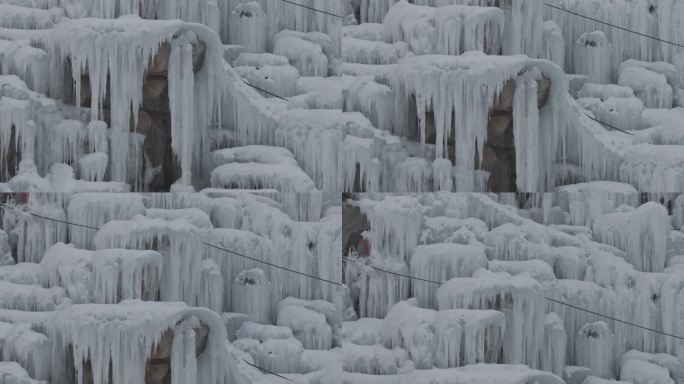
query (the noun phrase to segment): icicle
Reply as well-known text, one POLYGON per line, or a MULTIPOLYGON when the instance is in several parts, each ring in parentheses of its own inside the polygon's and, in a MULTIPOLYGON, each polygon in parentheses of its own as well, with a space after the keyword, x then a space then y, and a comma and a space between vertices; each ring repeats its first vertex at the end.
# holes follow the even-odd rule
POLYGON ((544 334, 544 347, 541 356, 541 369, 555 374, 560 377, 566 364, 567 340, 567 336, 564 324, 557 314, 553 313, 546 314, 546 320, 544 334))
POLYGON ((192 308, 176 303, 143 302, 136 300, 129 300, 116 305, 91 304, 73 305, 66 311, 58 311, 51 321, 46 324, 48 337, 53 341, 51 372, 54 377, 66 377, 66 373, 75 371, 77 382, 83 382, 86 362, 90 362, 93 382, 104 384, 144 383, 147 363, 164 336, 172 331, 174 340, 171 347, 171 357, 172 383, 195 383, 226 384, 229 371, 226 363, 226 330, 220 317, 206 308, 192 308), (195 328, 201 325, 208 328, 207 344, 203 353, 195 358, 195 328), (73 359, 64 360, 68 350, 73 351, 73 359), (71 365, 75 370, 68 369, 65 363, 71 365))
POLYGON ((217 313, 223 313, 223 308, 224 282, 218 265, 211 259, 206 259, 202 261, 201 281, 201 292, 198 301, 199 305, 208 308, 217 313))
POLYGON ((552 20, 544 21, 544 32, 542 40, 542 47, 543 51, 542 58, 550 61, 562 68, 565 68, 565 53, 566 49, 565 44, 565 40, 561 30, 558 25, 552 20))
POLYGON ((539 113, 537 102, 537 83, 532 73, 527 72, 517 78, 513 104, 513 117, 514 139, 516 158, 516 185, 518 191, 533 191, 540 190, 540 178, 540 171, 541 165, 540 152, 538 151, 540 134, 539 113))
POLYGON ((170 361, 171 367, 171 384, 195 383, 197 379, 197 363, 195 354, 196 344, 196 335, 193 326, 197 326, 197 321, 184 321, 174 328, 174 337, 171 349, 171 357, 170 361))
MULTIPOLYGON (((484 251, 484 247, 473 244, 464 245, 460 244, 446 244, 421 245, 416 247, 411 258, 410 275, 416 277, 430 281, 443 282, 456 277, 471 277, 476 270, 487 267, 487 258, 484 251)), ((436 308, 435 294, 438 288, 435 284, 419 281, 412 281, 412 296, 418 298, 418 303, 421 307, 436 308)))
POLYGON ((600 241, 618 247, 626 252, 626 259, 638 270, 648 272, 662 272, 665 266, 666 238, 670 225, 666 209, 662 205, 651 202, 643 205, 635 210, 612 213, 601 216, 594 223, 594 233, 600 241))

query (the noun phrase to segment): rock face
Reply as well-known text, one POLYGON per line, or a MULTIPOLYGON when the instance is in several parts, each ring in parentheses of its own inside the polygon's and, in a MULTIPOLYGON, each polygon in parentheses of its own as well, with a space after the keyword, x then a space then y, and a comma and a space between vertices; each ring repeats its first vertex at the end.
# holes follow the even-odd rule
MULTIPOLYGON (((488 188, 490 192, 516 192, 516 162, 513 132, 513 101, 515 90, 515 80, 509 80, 504 86, 503 90, 495 100, 494 105, 490 113, 490 118, 488 126, 488 135, 479 169, 490 172, 488 188)), ((538 105, 542 108, 549 100, 551 81, 545 77, 538 82, 538 105)), ((426 143, 433 143, 437 140, 433 114, 428 112, 426 124, 426 143)), ((454 148, 450 144, 448 154, 450 160, 454 162, 454 148)), ((412 140, 419 141, 419 135, 416 131, 415 137, 411 137, 412 140)))
POLYGON ((360 256, 368 256, 364 254, 365 250, 363 246, 364 240, 361 234, 365 231, 370 229, 370 225, 366 216, 361 212, 359 208, 348 204, 343 204, 343 215, 345 219, 343 222, 343 228, 342 232, 343 238, 343 255, 348 255, 349 251, 353 246, 358 251, 360 256))
MULTIPOLYGON (((159 170, 150 182, 149 188, 151 192, 157 192, 168 191, 170 187, 178 178, 180 174, 180 169, 174 158, 171 148, 171 119, 169 107, 168 88, 168 74, 170 49, 170 43, 162 43, 156 57, 148 68, 145 80, 143 84, 143 103, 139 113, 139 120, 135 131, 145 136, 145 141, 143 145, 144 165, 147 170, 158 166, 159 170)), ((193 63, 194 71, 197 72, 203 67, 206 48, 204 43, 193 44, 193 63)), ((81 80, 81 92, 82 98, 81 107, 90 108, 90 84, 88 76, 84 75, 81 80)), ((109 88, 103 104, 103 112, 105 120, 109 126, 110 120, 109 88)))
MULTIPOLYGON (((153 350, 152 355, 147 364, 145 384, 171 384, 171 354, 174 335, 174 331, 169 328, 163 335, 157 347, 153 350)), ((209 330, 206 325, 201 324, 200 327, 195 329, 196 339, 196 355, 199 356, 205 349, 207 345, 209 330)), ((89 360, 84 366, 83 384, 93 384, 92 369, 89 360)), ((111 372, 110 374, 110 382, 111 380, 111 372)))

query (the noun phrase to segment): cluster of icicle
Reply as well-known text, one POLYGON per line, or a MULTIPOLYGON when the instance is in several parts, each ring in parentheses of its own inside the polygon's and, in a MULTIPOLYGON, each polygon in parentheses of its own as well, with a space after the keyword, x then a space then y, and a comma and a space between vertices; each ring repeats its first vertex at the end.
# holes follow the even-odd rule
POLYGON ((157 0, 97 0, 86 2, 70 0, 13 0, 20 5, 46 10, 50 10, 54 8, 62 8, 67 18, 89 18, 112 19, 126 15, 136 15, 148 19, 179 19, 189 22, 204 24, 217 32, 219 31, 219 10, 216 0, 169 0, 165 1, 157 0))
POLYGON ((458 55, 464 52, 474 50, 483 51, 494 54, 499 52, 505 21, 504 12, 498 8, 491 7, 483 8, 457 5, 440 7, 417 6, 402 0, 390 8, 384 19, 385 35, 391 42, 404 41, 408 43, 412 52, 416 54, 435 54, 458 55))
MULTIPOLYGON (((462 5, 486 7, 499 7, 506 13, 506 19, 504 25, 502 46, 504 55, 525 54, 533 58, 540 57, 542 53, 543 9, 543 3, 520 0, 507 0, 503 1, 489 0, 414 0, 413 4, 434 7, 441 7, 455 5, 462 5)), ((361 15, 361 22, 382 23, 390 9, 401 0, 362 0, 360 5, 361 15)))
MULTIPOLYGON (((213 31, 201 25, 174 21, 143 20, 133 15, 112 19, 76 19, 63 22, 51 29, 38 31, 30 36, 39 41, 49 55, 51 74, 38 88, 49 90, 48 95, 59 100, 73 93, 76 106, 86 96, 90 99, 90 120, 104 120, 103 104, 108 90, 111 120, 110 129, 88 126, 87 135, 78 122, 66 120, 50 131, 58 145, 57 150, 46 148, 50 162, 38 155, 37 163, 72 162, 76 168, 78 159, 87 143, 92 154, 89 158, 82 158, 83 174, 99 181, 104 175, 102 156, 108 154, 110 180, 123 182, 142 187, 144 176, 140 144, 135 131, 143 96, 143 85, 148 67, 159 53, 162 45, 169 44, 168 75, 172 133, 172 149, 181 164, 182 174, 180 183, 189 187, 193 172, 199 169, 199 156, 206 147, 206 128, 215 119, 220 119, 221 98, 226 84, 222 56, 223 49, 221 41, 213 31), (195 74, 193 50, 205 47, 203 66, 195 74), (81 95, 82 76, 88 77, 91 94, 81 95), (61 85, 73 81, 73 89, 66 89, 61 85), (64 75, 68 62, 71 72, 64 75)), ((15 139, 18 146, 33 116, 27 108, 15 108, 1 111, 0 132, 4 136, 0 157, 4 157, 11 130, 6 127, 17 126, 15 139)), ((21 154, 30 160, 33 156, 34 149, 29 147, 21 154)))
POLYGON ((87 290, 99 299, 89 298, 93 302, 113 302, 120 292, 126 298, 148 298, 158 290, 163 301, 183 301, 190 305, 201 305, 222 310, 232 310, 231 295, 226 295, 220 302, 216 302, 217 288, 230 293, 241 272, 257 267, 263 268, 268 277, 270 295, 280 298, 291 296, 304 298, 332 300, 338 292, 329 283, 312 279, 292 279, 289 272, 256 263, 234 254, 201 244, 208 243, 253 258, 264 260, 331 281, 338 281, 341 267, 338 256, 341 249, 341 212, 332 209, 317 222, 294 221, 272 204, 277 204, 269 199, 240 194, 235 197, 192 199, 192 195, 179 195, 174 199, 156 198, 154 194, 146 196, 147 202, 143 204, 143 194, 78 194, 72 198, 51 200, 32 195, 27 208, 3 215, 4 227, 17 236, 17 261, 38 263, 44 260, 52 271, 51 284, 67 287, 71 283, 92 288, 87 290), (116 275, 98 275, 99 271, 93 271, 94 255, 103 255, 108 260, 100 260, 110 272, 119 271, 116 275), (66 224, 30 216, 34 212, 57 219, 89 226, 70 229, 66 224), (46 255, 51 246, 58 243, 73 243, 77 248, 53 249, 46 255), (77 262, 82 266, 71 270, 60 267, 64 260, 77 262), (157 250, 161 255, 135 253, 136 249, 157 250), (132 292, 116 289, 124 285, 130 285, 132 292), (143 292, 139 282, 145 279, 143 292), (146 204, 157 209, 146 209, 146 204))
POLYGON ((411 100, 415 97, 415 108, 417 112, 421 144, 425 144, 428 118, 428 113, 433 111, 436 136, 435 157, 439 159, 449 158, 449 141, 452 136, 455 149, 455 190, 467 192, 475 190, 480 183, 476 183, 475 170, 476 155, 481 162, 487 137, 489 114, 497 96, 508 81, 518 81, 514 101, 516 158, 518 187, 522 190, 546 190, 555 184, 554 168, 550 165, 564 157, 562 151, 567 132, 564 117, 569 109, 567 102, 567 78, 558 67, 546 61, 528 59, 523 56, 488 56, 474 51, 460 56, 439 56, 427 55, 404 59, 388 77, 395 94, 395 105, 403 106, 394 110, 394 123, 397 130, 406 133, 411 128, 407 127, 412 121, 405 111, 411 111, 411 100), (543 75, 551 80, 551 92, 546 106, 539 108, 537 102, 536 81, 541 80, 543 75), (522 80, 516 80, 522 72, 522 80))
POLYGON ((174 335, 171 347, 171 384, 192 383, 228 383, 229 366, 226 362, 226 329, 220 317, 205 308, 190 308, 180 303, 164 303, 130 300, 114 305, 90 304, 73 305, 68 311, 57 311, 45 326, 53 347, 51 371, 52 382, 63 384, 71 382, 67 379, 68 365, 75 367, 78 382, 83 382, 86 370, 85 366, 89 361, 94 383, 109 384, 145 383, 147 362, 165 334, 172 330, 174 335), (206 347, 203 353, 196 355, 195 331, 201 323, 209 328, 206 347), (65 359, 68 355, 74 356, 70 363, 65 359))

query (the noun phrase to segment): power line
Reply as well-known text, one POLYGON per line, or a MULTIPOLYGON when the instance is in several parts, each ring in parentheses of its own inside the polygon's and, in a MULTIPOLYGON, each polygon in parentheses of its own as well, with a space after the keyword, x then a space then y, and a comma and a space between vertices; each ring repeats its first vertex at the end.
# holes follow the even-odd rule
MULTIPOLYGON (((21 211, 26 213, 32 216, 43 219, 68 225, 81 227, 95 230, 99 230, 99 228, 80 224, 73 223, 66 221, 61 220, 39 215, 31 212, 21 211)), ((16 208, 4 203, 0 203, 0 207, 1 206, 5 208, 15 209, 16 211, 16 208)))
POLYGON ((634 136, 634 134, 624 130, 616 127, 612 125, 599 120, 586 113, 584 113, 587 117, 594 121, 606 126, 607 126, 616 130, 624 133, 630 135, 634 136))
POLYGON ((653 36, 645 34, 635 31, 619 26, 600 20, 560 7, 545 2, 544 5, 567 13, 587 19, 595 22, 638 35, 644 37, 656 40, 665 43, 684 48, 684 45, 669 41, 653 36))
MULTIPOLYGON (((364 265, 375 270, 397 276, 411 279, 430 283, 438 285, 444 284, 439 282, 438 282, 421 278, 397 273, 389 271, 376 267, 369 265, 362 264, 364 265)), ((356 261, 350 259, 346 257, 343 257, 343 260, 345 260, 349 262, 360 263, 356 261)))
POLYGON ((308 6, 291 1, 287 0, 281 0, 281 1, 297 6, 305 8, 310 10, 328 15, 342 19, 342 16, 338 15, 325 11, 321 10, 308 6))
POLYGON ((585 312, 601 317, 609 319, 617 322, 636 327, 663 335, 668 336, 682 340, 684 340, 684 337, 678 336, 654 329, 650 328, 640 325, 632 323, 599 313, 583 308, 575 306, 565 302, 550 298, 546 297, 544 298, 550 301, 576 309, 585 312))
POLYGON ((244 83, 253 88, 282 100, 286 101, 290 101, 278 95, 270 92, 261 88, 251 84, 243 79, 241 79, 244 83))
POLYGON ((284 379, 288 381, 293 381, 293 380, 283 376, 271 371, 253 364, 248 361, 244 359, 242 359, 245 363, 264 372, 274 375, 280 378, 284 379))
MULTIPOLYGON (((597 316, 605 318, 628 325, 634 326, 639 328, 660 334, 672 337, 679 339, 684 340, 684 337, 678 336, 661 331, 636 324, 632 323, 609 316, 592 311, 579 307, 572 305, 568 303, 547 297, 545 299, 553 302, 573 308, 581 311, 593 314, 597 316)), ((384 270, 373 266, 368 266, 372 269, 395 275, 408 278, 422 281, 440 285, 443 284, 438 282, 424 279, 396 273, 384 270)), ((357 262, 346 257, 343 257, 344 260, 351 262, 357 262)))
MULTIPOLYGON (((314 279, 340 286, 342 285, 342 283, 331 281, 317 276, 294 270, 252 257, 224 248, 204 242, 201 242, 201 244, 244 258, 290 272, 308 277, 314 279)), ((34 216, 43 219, 69 225, 87 228, 95 230, 99 230, 100 228, 68 222, 43 216, 30 212, 24 212, 34 216)), ((0 202, 0 206, 12 209, 18 210, 17 208, 0 202)))
POLYGON ((321 278, 317 276, 312 275, 302 272, 294 270, 281 266, 258 259, 247 256, 230 250, 213 245, 208 243, 202 242, 204 245, 220 250, 242 257, 251 260, 271 266, 280 269, 293 273, 308 277, 314 279, 322 281, 335 285, 341 286, 342 283, 332 281, 321 278))

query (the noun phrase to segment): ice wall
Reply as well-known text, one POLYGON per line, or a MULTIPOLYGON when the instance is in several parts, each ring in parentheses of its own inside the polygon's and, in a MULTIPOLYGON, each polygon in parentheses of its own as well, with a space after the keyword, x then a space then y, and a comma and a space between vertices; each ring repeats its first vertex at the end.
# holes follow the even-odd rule
POLYGON ((460 56, 422 55, 402 60, 393 71, 387 74, 388 80, 395 94, 394 127, 396 134, 406 135, 415 123, 419 128, 417 134, 422 146, 426 144, 427 121, 429 117, 434 119, 436 158, 450 158, 449 142, 452 135, 455 154, 455 191, 473 191, 477 186, 474 175, 475 163, 481 163, 486 140, 489 114, 497 96, 509 80, 515 80, 523 71, 530 71, 535 80, 540 80, 542 75, 551 78, 551 95, 546 106, 535 112, 536 97, 532 98, 532 87, 526 92, 518 91, 514 100, 522 125, 527 124, 526 136, 522 137, 520 127, 515 139, 517 144, 524 147, 516 152, 516 163, 530 165, 521 167, 517 176, 525 186, 535 186, 534 191, 554 184, 551 169, 543 165, 552 163, 557 159, 566 131, 563 117, 567 108, 567 79, 556 66, 548 62, 528 59, 522 56, 489 56, 476 52, 469 52, 460 56), (536 141, 544 145, 533 146, 536 141), (411 114, 414 109, 418 116, 411 114))
MULTIPOLYGON (((599 20, 605 21, 623 28, 677 43, 682 45, 682 21, 675 16, 682 13, 683 4, 678 1, 653 2, 634 0, 612 1, 590 0, 555 0, 548 2, 552 5, 599 20)), ((590 20, 550 7, 545 7, 544 12, 545 18, 553 20, 560 26, 567 41, 576 41, 584 32, 596 30, 599 26, 612 43, 614 57, 620 61, 629 58, 649 61, 662 60, 668 61, 672 60, 676 52, 671 44, 662 43, 652 39, 635 39, 632 33, 607 26, 600 25, 590 20)), ((573 46, 567 45, 566 50, 566 57, 573 61, 573 46)))

